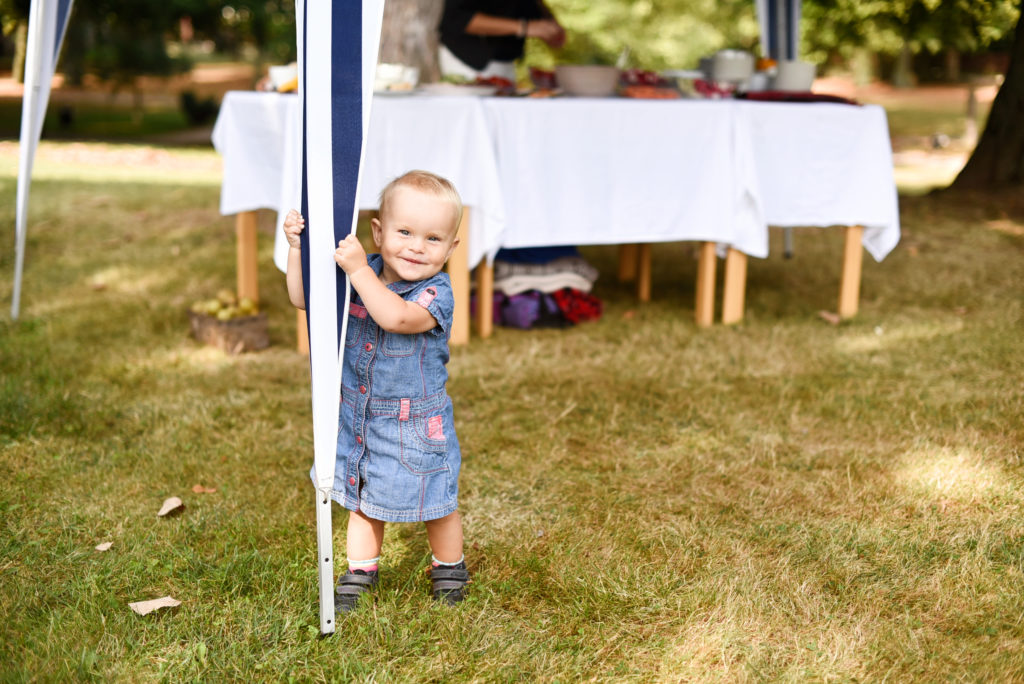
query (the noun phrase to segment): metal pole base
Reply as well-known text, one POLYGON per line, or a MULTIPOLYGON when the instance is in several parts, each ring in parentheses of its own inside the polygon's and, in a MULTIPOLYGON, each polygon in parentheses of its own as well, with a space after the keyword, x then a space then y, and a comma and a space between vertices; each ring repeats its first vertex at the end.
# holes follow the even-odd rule
POLYGON ((335 615, 334 590, 332 521, 331 502, 329 495, 329 490, 317 490, 316 495, 317 546, 318 558, 320 625, 321 636, 335 633, 335 615))

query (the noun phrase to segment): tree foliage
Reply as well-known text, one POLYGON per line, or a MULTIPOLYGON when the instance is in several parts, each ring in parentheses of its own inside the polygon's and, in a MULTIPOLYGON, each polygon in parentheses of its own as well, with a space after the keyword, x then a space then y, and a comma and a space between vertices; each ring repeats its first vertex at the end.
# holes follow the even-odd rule
POLYGON ((1019 12, 1019 2, 1015 0, 803 0, 803 44, 805 55, 813 61, 822 63, 832 56, 849 57, 855 49, 864 48, 875 53, 894 55, 907 47, 914 53, 925 51, 933 54, 950 49, 962 52, 976 52, 986 49, 1012 35, 1019 12))
MULTIPOLYGON (((73 78, 89 72, 111 80, 126 82, 143 73, 168 74, 188 66, 167 47, 178 39, 181 19, 188 17, 198 39, 212 40, 220 52, 237 53, 245 46, 255 47, 259 59, 281 63, 294 59, 294 1, 288 0, 79 0, 74 5, 62 66, 73 78)), ((630 49, 630 65, 653 69, 696 67, 699 58, 727 46, 759 52, 759 33, 754 0, 546 0, 570 34, 568 44, 556 53, 538 41, 528 41, 527 62, 547 67, 559 62, 614 63, 625 47, 630 49)), ((1020 11, 1018 0, 803 0, 802 56, 818 64, 847 59, 858 49, 891 56, 903 51, 934 53, 942 51, 976 52, 996 45, 1007 47, 1020 11)), ((0 0, 0 23, 7 34, 26 18, 30 0, 0 0)))
POLYGON ((614 64, 623 49, 629 48, 631 65, 652 69, 677 68, 695 68, 701 57, 727 47, 758 50, 759 32, 753 0, 548 0, 548 5, 568 31, 568 40, 565 46, 556 54, 538 41, 529 41, 527 60, 547 67, 559 62, 614 64))

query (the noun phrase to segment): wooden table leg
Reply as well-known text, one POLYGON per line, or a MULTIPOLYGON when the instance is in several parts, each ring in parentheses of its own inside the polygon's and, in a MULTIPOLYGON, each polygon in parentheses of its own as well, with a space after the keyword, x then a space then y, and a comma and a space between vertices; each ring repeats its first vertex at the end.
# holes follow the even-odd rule
POLYGON ((464 206, 462 218, 458 231, 460 241, 448 261, 448 271, 451 281, 455 306, 454 311, 454 317, 449 342, 453 345, 463 345, 468 343, 470 334, 470 279, 468 259, 469 225, 470 208, 464 206))
POLYGON ((744 314, 745 294, 745 286, 747 270, 747 255, 740 251, 730 247, 727 252, 723 290, 722 324, 736 324, 741 322, 744 314))
POLYGON ((243 211, 236 214, 236 243, 237 295, 239 299, 247 298, 258 303, 259 299, 258 282, 258 262, 257 235, 258 215, 256 211, 243 211))
POLYGON ((477 296, 477 332, 481 338, 489 338, 493 331, 493 299, 494 267, 484 259, 476 268, 477 296))
POLYGON ((862 240, 864 230, 864 226, 848 226, 845 230, 844 252, 840 286, 838 313, 841 318, 851 318, 857 314, 859 306, 859 295, 863 256, 862 240))
POLYGON ((639 253, 639 245, 635 244, 625 244, 619 245, 618 280, 623 283, 633 281, 637 276, 639 253))
POLYGON ((713 324, 714 316, 715 285, 716 273, 716 244, 712 242, 702 242, 698 264, 696 291, 696 324, 701 327, 708 327, 713 324))
POLYGON ((296 324, 297 342, 296 349, 298 353, 308 356, 310 351, 306 313, 303 309, 296 309, 296 324))
POLYGON ((651 297, 651 244, 640 244, 639 247, 636 261, 637 265, 637 297, 640 302, 649 302, 651 297))

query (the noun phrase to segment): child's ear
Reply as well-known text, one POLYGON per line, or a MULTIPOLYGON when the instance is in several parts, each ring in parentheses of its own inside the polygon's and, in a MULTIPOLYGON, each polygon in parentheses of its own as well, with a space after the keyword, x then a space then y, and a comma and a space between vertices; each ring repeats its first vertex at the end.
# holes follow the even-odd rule
POLYGON ((382 225, 379 218, 371 218, 371 227, 373 239, 376 246, 380 248, 382 241, 382 225))
POLYGON ((460 242, 460 240, 457 236, 453 241, 447 253, 445 259, 446 263, 460 242))

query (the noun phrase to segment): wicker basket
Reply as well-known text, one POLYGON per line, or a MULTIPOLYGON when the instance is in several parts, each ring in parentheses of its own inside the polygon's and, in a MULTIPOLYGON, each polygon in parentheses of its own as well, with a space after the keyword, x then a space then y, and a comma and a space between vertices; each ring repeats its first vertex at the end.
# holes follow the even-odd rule
POLYGON ((269 347, 268 322, 265 313, 222 321, 213 316, 189 311, 191 333, 194 338, 209 345, 217 347, 228 353, 235 354, 263 349, 269 347))

